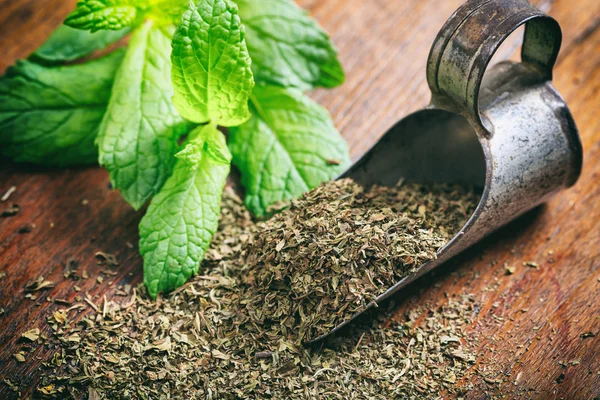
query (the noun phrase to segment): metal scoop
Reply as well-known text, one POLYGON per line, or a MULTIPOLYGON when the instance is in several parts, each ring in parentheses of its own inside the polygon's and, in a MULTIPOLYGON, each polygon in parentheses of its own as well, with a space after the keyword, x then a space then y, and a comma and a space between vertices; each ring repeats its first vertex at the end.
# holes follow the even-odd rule
POLYGON ((464 226, 437 254, 437 258, 424 264, 388 289, 362 311, 311 342, 317 342, 337 331, 363 313, 503 225, 547 200, 557 192, 574 184, 579 176, 582 164, 582 148, 576 125, 564 101, 551 84, 552 70, 561 44, 561 31, 557 22, 524 0, 470 0, 459 8, 444 25, 434 41, 427 63, 427 81, 433 96, 429 106, 402 119, 394 126, 356 163, 339 178, 349 177, 366 187, 375 184, 392 186, 402 177, 408 182, 431 183, 466 183, 484 188, 477 208, 464 226), (491 58, 502 42, 523 23, 525 28, 521 63, 503 62, 485 71, 491 58))

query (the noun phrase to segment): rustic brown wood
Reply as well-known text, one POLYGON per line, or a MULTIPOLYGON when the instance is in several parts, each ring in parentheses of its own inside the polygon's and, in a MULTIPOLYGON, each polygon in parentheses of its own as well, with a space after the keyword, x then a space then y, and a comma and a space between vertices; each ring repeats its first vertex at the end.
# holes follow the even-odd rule
MULTIPOLYGON (((566 99, 579 126, 585 152, 584 170, 576 186, 559 194, 544 207, 538 209, 496 233, 436 273, 425 277, 397 299, 399 314, 416 305, 438 305, 453 293, 473 293, 482 306, 469 330, 480 352, 467 382, 475 386, 466 397, 476 399, 504 394, 506 398, 589 399, 600 397, 600 195, 600 120, 597 113, 600 106, 600 3, 596 0, 544 0, 535 2, 563 25, 563 47, 555 72, 555 85, 566 99), (515 275, 505 275, 504 263, 517 267, 515 275), (522 261, 538 261, 539 269, 522 266, 522 261), (590 331, 595 337, 580 337, 590 331)), ((27 363, 19 363, 11 356, 23 346, 17 339, 22 332, 36 326, 48 335, 45 318, 59 307, 52 299, 74 300, 75 296, 89 293, 96 303, 113 294, 116 285, 141 281, 141 259, 137 252, 137 224, 142 214, 134 212, 108 185, 107 173, 99 168, 45 170, 9 164, 0 168, 0 196, 14 184, 17 189, 6 202, 0 202, 0 211, 14 202, 22 208, 17 216, 0 219, 0 271, 7 274, 0 282, 0 306, 6 310, 0 318, 0 398, 17 398, 1 381, 5 377, 19 381, 24 395, 34 392, 40 373, 37 359, 47 357, 51 349, 37 348, 27 363), (95 251, 114 253, 120 263, 115 277, 107 276, 101 285, 94 278, 107 267, 96 264, 95 251), (76 282, 83 291, 75 293, 72 281, 62 280, 63 266, 73 257, 91 278, 76 282), (36 293, 37 300, 24 299, 24 285, 38 276, 57 282, 54 288, 36 293), (18 233, 22 226, 31 226, 30 233, 18 233)), ((349 143, 355 160, 398 118, 425 105, 429 99, 424 67, 430 44, 446 18, 462 2, 458 0, 306 0, 300 1, 334 37, 347 73, 347 83, 335 91, 316 90, 312 96, 330 110, 337 125, 349 143)), ((0 71, 34 50, 64 17, 76 1, 48 0, 0 0, 0 71)), ((514 54, 516 41, 504 46, 501 56, 514 54)))

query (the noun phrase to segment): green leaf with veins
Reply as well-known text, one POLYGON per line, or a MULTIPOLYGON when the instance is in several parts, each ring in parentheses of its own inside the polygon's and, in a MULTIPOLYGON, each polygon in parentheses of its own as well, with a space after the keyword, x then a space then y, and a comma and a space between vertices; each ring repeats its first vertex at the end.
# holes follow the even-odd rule
POLYGON ((79 0, 75 10, 70 13, 65 20, 65 24, 74 28, 95 32, 102 29, 107 30, 118 30, 140 24, 143 20, 143 16, 144 0, 79 0))
POLYGON ((170 174, 174 161, 173 156, 177 150, 177 140, 187 131, 188 125, 178 114, 171 101, 173 91, 170 80, 170 40, 168 34, 146 22, 132 34, 126 55, 116 77, 107 111, 100 128, 97 142, 99 146, 99 162, 108 169, 113 186, 120 189, 123 196, 135 209, 139 209, 149 198, 157 192, 170 174))
POLYGON ((311 17, 291 0, 235 0, 239 7, 240 16, 246 28, 248 49, 251 57, 254 75, 257 82, 307 89, 317 86, 334 87, 344 83, 344 73, 337 57, 337 52, 328 36, 311 17))
POLYGON ((173 65, 172 75, 175 93, 174 103, 179 111, 185 118, 198 123, 213 122, 223 126, 235 126, 249 119, 247 101, 254 85, 251 69, 251 62, 246 46, 243 27, 240 22, 236 5, 229 0, 200 0, 195 4, 191 3, 189 10, 185 12, 173 38, 173 50, 171 58, 173 65))
POLYGON ((35 61, 39 60, 50 63, 57 63, 71 61, 87 56, 95 51, 104 49, 109 45, 119 40, 129 32, 128 28, 117 31, 101 31, 93 33, 72 28, 65 25, 60 25, 52 34, 41 47, 34 52, 31 57, 35 61))
POLYGON ((229 147, 233 156, 233 162, 241 172, 241 182, 246 190, 245 204, 256 216, 263 216, 274 203, 290 200, 315 187, 322 182, 333 178, 340 174, 349 164, 349 155, 347 145, 335 128, 327 111, 304 95, 297 89, 287 89, 279 87, 257 85, 250 100, 252 117, 243 125, 230 129, 229 147))
POLYGON ((76 9, 67 16, 65 24, 78 29, 95 31, 100 30, 117 30, 127 27, 134 27, 142 24, 145 19, 151 19, 156 24, 168 25, 179 22, 181 16, 187 7, 188 0, 79 0, 76 9))
POLYGON ((97 150, 94 144, 98 129, 108 103, 115 74, 123 58, 125 51, 120 49, 104 57, 85 64, 49 67, 21 60, 0 79, 0 155, 17 161, 39 163, 47 165, 91 164, 97 162, 97 150))
POLYGON ((206 125, 195 129, 191 134, 187 144, 183 150, 177 154, 177 162, 171 176, 160 191, 152 200, 146 214, 140 224, 140 251, 144 259, 144 282, 151 296, 155 297, 159 292, 168 292, 184 284, 188 278, 197 273, 203 257, 218 226, 221 196, 229 173, 231 156, 227 147, 224 136, 212 125, 206 125))

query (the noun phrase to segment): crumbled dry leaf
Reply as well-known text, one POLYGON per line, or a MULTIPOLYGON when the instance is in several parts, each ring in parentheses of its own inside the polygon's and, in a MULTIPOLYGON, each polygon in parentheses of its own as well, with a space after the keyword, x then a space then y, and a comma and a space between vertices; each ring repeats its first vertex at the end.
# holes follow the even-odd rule
POLYGON ((42 387, 39 387, 37 390, 41 393, 45 395, 53 395, 58 393, 54 384, 50 384, 42 387))
POLYGON ((117 260, 115 255, 109 253, 101 252, 103 251, 99 251, 95 253, 95 256, 98 260, 98 264, 105 264, 113 266, 118 266, 119 264, 117 260))
POLYGON ((44 276, 40 276, 33 281, 32 281, 26 284, 25 289, 26 292, 32 292, 41 290, 46 289, 53 288, 55 284, 54 283, 53 281, 44 280, 44 276))
POLYGON ((65 324, 63 323, 67 322, 67 314, 65 310, 61 309, 54 312, 53 315, 54 320, 60 324, 65 324))
POLYGON ((531 261, 526 261, 522 263, 524 267, 525 266, 526 266, 537 269, 539 268, 539 264, 537 262, 531 261))
POLYGON ((21 337, 33 342, 37 340, 39 338, 40 334, 40 330, 38 328, 34 328, 24 332, 21 336, 21 337))

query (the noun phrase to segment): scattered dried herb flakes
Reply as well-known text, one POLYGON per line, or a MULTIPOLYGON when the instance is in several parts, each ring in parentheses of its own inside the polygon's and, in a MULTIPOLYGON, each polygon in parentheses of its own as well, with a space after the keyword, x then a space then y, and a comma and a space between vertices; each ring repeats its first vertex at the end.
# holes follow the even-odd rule
POLYGON ((10 379, 6 378, 4 378, 2 382, 12 391, 16 393, 19 393, 19 397, 20 395, 19 388, 18 384, 17 384, 10 379))
MULTIPOLYGON (((301 282, 299 289, 304 291, 311 276, 303 264, 297 268, 284 270, 277 260, 294 260, 318 254, 305 248, 315 244, 298 231, 300 226, 286 224, 285 220, 299 213, 312 235, 319 231, 334 249, 321 255, 322 264, 315 267, 313 276, 324 279, 324 265, 333 265, 330 280, 338 275, 337 290, 357 284, 355 291, 363 290, 361 278, 352 281, 346 271, 337 270, 349 262, 335 264, 331 259, 357 256, 354 270, 359 274, 367 267, 396 277, 383 266, 377 270, 366 256, 383 257, 385 243, 391 244, 390 253, 408 271, 423 260, 433 257, 434 247, 442 245, 459 223, 456 216, 468 214, 469 206, 464 205, 464 192, 457 189, 437 189, 439 194, 454 202, 439 201, 424 188, 408 186, 394 194, 384 191, 390 203, 389 212, 376 197, 359 189, 350 182, 335 183, 333 189, 352 189, 348 196, 327 197, 325 185, 293 204, 288 211, 269 222, 254 224, 237 196, 227 189, 224 196, 219 229, 203 263, 203 273, 165 298, 152 301, 142 290, 131 289, 124 301, 118 302, 105 299, 98 306, 88 299, 96 312, 77 323, 68 321, 66 309, 48 319, 54 333, 47 346, 57 349, 51 360, 44 364, 47 369, 37 393, 55 398, 92 395, 96 398, 115 398, 172 399, 176 398, 245 399, 375 399, 436 397, 440 392, 457 393, 456 385, 473 361, 473 355, 464 343, 462 328, 469 324, 475 307, 470 296, 450 297, 442 307, 414 310, 398 321, 387 314, 365 325, 355 325, 347 335, 333 339, 322 349, 304 348, 298 331, 309 332, 308 325, 320 321, 331 308, 307 309, 320 315, 314 319, 301 308, 295 308, 276 296, 286 296, 297 303, 302 301, 298 294, 284 289, 286 282, 277 272, 294 276, 301 282), (342 216, 324 226, 323 219, 331 217, 333 210, 311 211, 321 201, 331 205, 337 201, 342 216), (361 246, 361 252, 352 248, 353 238, 349 233, 378 236, 361 246), (432 214, 442 206, 455 217, 442 221, 432 214), (425 247, 408 237, 410 232, 431 244, 425 247), (257 262, 262 254, 269 255, 268 261, 257 262), (381 226, 390 223, 400 225, 395 229, 381 226), (405 237, 403 246, 395 237, 405 237), (263 296, 263 304, 257 303, 258 296, 263 296)), ((331 290, 333 283, 312 280, 317 302, 324 300, 323 290, 331 290)), ((373 275, 376 282, 385 286, 387 279, 373 275)), ((365 296, 348 294, 360 302, 365 296)))

